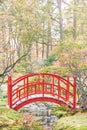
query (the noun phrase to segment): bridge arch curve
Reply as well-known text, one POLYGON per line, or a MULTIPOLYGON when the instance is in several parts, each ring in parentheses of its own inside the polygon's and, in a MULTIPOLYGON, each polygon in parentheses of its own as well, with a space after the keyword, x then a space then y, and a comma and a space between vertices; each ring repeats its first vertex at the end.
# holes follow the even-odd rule
MULTIPOLYGON (((22 102, 24 103, 20 103, 16 104, 17 105, 13 107, 15 108, 13 109, 18 110, 28 104, 34 103, 37 102, 48 102, 55 103, 62 106, 66 105, 66 103, 57 99, 55 99, 48 97, 50 98, 46 97, 39 97, 37 98, 29 99, 25 101, 22 102)), ((70 105, 69 107, 71 107, 70 105)))
POLYGON ((44 73, 33 73, 31 74, 27 74, 16 79, 17 80, 12 81, 12 80, 11 76, 8 76, 8 103, 9 107, 15 110, 17 110, 24 106, 25 105, 29 104, 29 103, 42 101, 53 102, 62 105, 68 104, 70 107, 75 109, 76 107, 76 77, 73 77, 72 82, 71 81, 69 76, 66 78, 64 78, 60 76, 52 74, 44 73))

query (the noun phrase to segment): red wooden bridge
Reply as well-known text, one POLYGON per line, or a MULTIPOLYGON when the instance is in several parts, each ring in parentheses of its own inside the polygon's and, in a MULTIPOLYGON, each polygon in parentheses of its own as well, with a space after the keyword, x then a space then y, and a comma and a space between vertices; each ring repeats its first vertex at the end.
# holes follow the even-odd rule
POLYGON ((45 73, 34 73, 30 74, 27 74, 16 79, 17 80, 12 81, 12 80, 11 76, 8 76, 8 103, 9 107, 15 110, 17 110, 23 107, 23 106, 33 102, 37 102, 39 101, 44 102, 42 101, 53 102, 62 105, 67 105, 72 108, 75 109, 76 107, 76 77, 73 77, 71 82, 71 78, 69 76, 65 78, 61 77, 57 75, 45 73))

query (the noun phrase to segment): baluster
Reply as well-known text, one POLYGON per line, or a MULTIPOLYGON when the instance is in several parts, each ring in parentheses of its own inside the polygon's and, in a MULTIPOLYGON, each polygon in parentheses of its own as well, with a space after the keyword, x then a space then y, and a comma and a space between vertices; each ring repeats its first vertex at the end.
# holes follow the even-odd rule
POLYGON ((73 96, 74 94, 73 101, 73 106, 74 110, 76 107, 76 76, 74 76, 74 87, 73 96))
POLYGON ((44 98, 44 75, 42 75, 42 79, 43 77, 42 82, 42 95, 44 98))
POLYGON ((69 101, 69 92, 70 82, 69 84, 70 80, 70 76, 67 76, 67 80, 66 93, 66 101, 69 101))
POLYGON ((58 100, 61 96, 61 92, 60 81, 60 76, 58 79, 58 100))
POLYGON ((38 76, 38 87, 36 91, 38 92, 36 93, 40 93, 40 73, 38 76))
POLYGON ((29 85, 28 80, 28 76, 27 78, 27 82, 26 93, 28 99, 28 83, 29 85))
POLYGON ((51 93, 54 97, 54 76, 52 76, 52 85, 51 89, 51 93))

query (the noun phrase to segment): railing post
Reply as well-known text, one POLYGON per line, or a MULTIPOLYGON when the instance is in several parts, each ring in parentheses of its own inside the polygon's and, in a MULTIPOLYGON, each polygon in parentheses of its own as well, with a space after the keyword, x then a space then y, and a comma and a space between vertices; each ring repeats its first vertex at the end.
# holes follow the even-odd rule
POLYGON ((40 73, 38 76, 38 87, 36 91, 38 91, 36 92, 40 94, 40 73))
POLYGON ((12 108, 12 80, 10 75, 8 75, 8 104, 9 108, 12 108))
POLYGON ((67 76, 67 87, 66 98, 67 102, 69 99, 69 86, 70 76, 67 76))
POLYGON ((74 76, 74 89, 73 93, 74 91, 73 95, 74 93, 73 102, 73 107, 75 110, 76 106, 76 76, 74 76))
POLYGON ((60 81, 60 76, 58 79, 58 100, 61 96, 61 92, 60 81))
POLYGON ((44 98, 44 76, 43 74, 42 84, 43 82, 42 87, 42 95, 44 98))
POLYGON ((52 76, 52 84, 51 89, 51 93, 54 97, 54 76, 52 76))
POLYGON ((26 94, 28 99, 28 94, 29 96, 28 91, 29 87, 28 89, 29 84, 28 77, 27 78, 27 83, 26 94))
POLYGON ((28 91, 27 93, 28 89, 28 77, 26 78, 24 78, 24 96, 27 96, 28 98, 28 91))

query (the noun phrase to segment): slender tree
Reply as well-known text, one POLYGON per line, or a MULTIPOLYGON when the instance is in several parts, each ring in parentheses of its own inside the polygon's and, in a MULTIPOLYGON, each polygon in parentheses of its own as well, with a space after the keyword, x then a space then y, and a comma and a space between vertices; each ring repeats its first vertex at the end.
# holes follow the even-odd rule
POLYGON ((59 19, 59 26, 60 38, 61 40, 63 37, 63 24, 62 11, 62 1, 61 0, 57 0, 58 7, 59 19))
POLYGON ((74 5, 73 3, 74 7, 73 12, 73 39, 76 40, 76 39, 77 35, 76 37, 77 33, 76 32, 77 28, 77 24, 76 13, 76 7, 77 3, 76 0, 73 0, 74 5))

